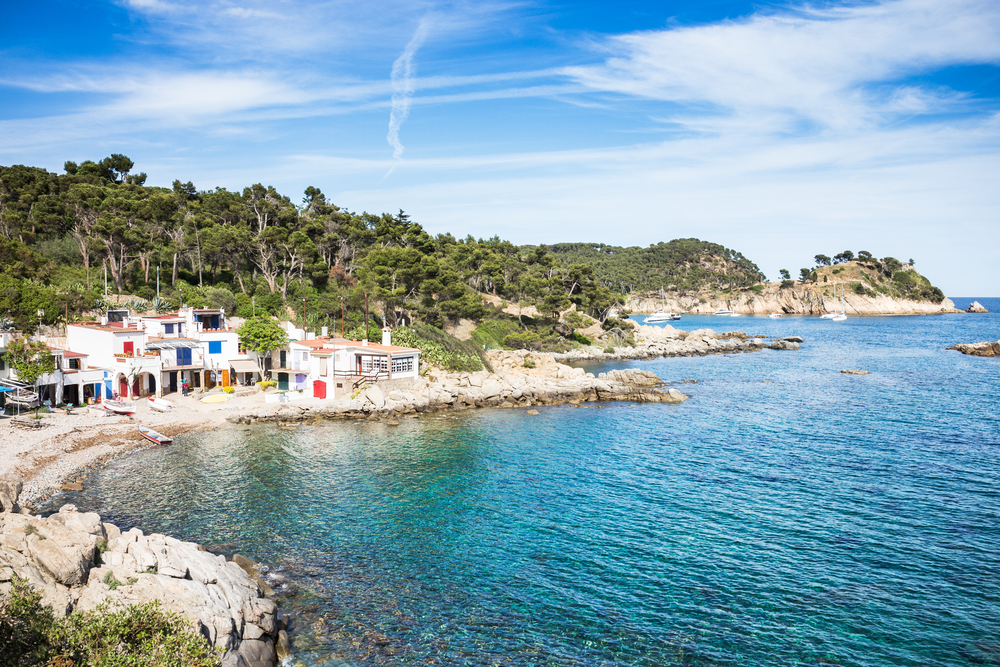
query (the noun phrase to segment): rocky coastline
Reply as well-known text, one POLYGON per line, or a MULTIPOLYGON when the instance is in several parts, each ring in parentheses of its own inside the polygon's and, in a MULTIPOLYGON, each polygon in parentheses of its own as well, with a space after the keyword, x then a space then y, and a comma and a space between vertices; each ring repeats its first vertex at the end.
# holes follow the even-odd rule
POLYGON ((820 315, 826 312, 844 310, 850 315, 899 315, 961 313, 948 297, 939 303, 896 298, 883 294, 856 294, 848 284, 830 282, 818 284, 798 284, 783 289, 778 282, 767 284, 759 291, 749 290, 723 295, 712 293, 630 295, 624 306, 633 312, 648 313, 659 310, 697 314, 712 314, 720 309, 729 309, 736 313, 763 315, 772 313, 804 315, 820 315), (840 290, 843 285, 845 293, 841 299, 840 290))
POLYGON ((737 331, 718 333, 710 329, 701 329, 688 332, 666 325, 662 327, 641 324, 635 326, 634 337, 637 343, 633 346, 615 347, 610 352, 596 346, 585 347, 553 355, 558 360, 576 362, 587 361, 644 360, 662 357, 684 357, 757 352, 765 349, 776 350, 799 350, 804 339, 798 336, 771 338, 764 336, 756 336, 737 331))
POLYGON ((567 404, 612 400, 651 403, 681 403, 689 398, 650 372, 633 369, 616 370, 596 376, 558 362, 554 354, 519 350, 515 351, 490 351, 489 356, 494 372, 454 373, 432 370, 408 386, 387 390, 379 386, 370 386, 351 398, 310 405, 286 406, 229 416, 228 420, 235 423, 276 422, 300 422, 321 419, 386 419, 393 424, 401 416, 429 412, 487 407, 506 408, 567 404))
POLYGON ((50 605, 57 616, 93 610, 104 604, 127 606, 157 600, 165 611, 180 613, 222 656, 222 667, 272 667, 289 652, 286 619, 275 602, 264 595, 268 588, 249 560, 238 556, 229 561, 225 556, 212 554, 199 545, 159 534, 146 535, 137 527, 123 532, 115 525, 103 522, 97 513, 80 513, 72 504, 47 517, 35 516, 18 507, 21 480, 0 477, 0 591, 7 593, 14 577, 24 579, 41 593, 44 605, 50 605))

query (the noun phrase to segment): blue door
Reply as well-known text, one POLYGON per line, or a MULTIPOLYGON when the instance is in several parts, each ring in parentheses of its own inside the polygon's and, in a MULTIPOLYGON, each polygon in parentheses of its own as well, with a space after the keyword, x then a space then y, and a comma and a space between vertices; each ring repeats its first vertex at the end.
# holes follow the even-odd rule
POLYGON ((192 365, 192 354, 190 348, 179 348, 177 351, 177 365, 181 366, 192 365))

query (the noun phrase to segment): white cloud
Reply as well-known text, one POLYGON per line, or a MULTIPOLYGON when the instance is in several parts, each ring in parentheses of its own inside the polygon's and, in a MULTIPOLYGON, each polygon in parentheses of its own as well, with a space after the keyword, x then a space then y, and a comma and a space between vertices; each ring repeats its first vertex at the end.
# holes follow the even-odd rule
MULTIPOLYGON (((602 65, 567 68, 567 74, 595 90, 654 100, 703 105, 743 115, 767 112, 788 114, 790 120, 804 118, 830 128, 854 128, 882 121, 898 112, 915 113, 935 110, 939 104, 899 106, 900 94, 890 84, 918 72, 955 64, 1000 62, 1000 4, 987 0, 896 0, 879 4, 816 9, 807 7, 795 13, 756 14, 746 19, 707 25, 634 33, 610 38, 603 46, 613 55, 602 65)), ((935 93, 907 87, 911 100, 935 101, 935 93)))

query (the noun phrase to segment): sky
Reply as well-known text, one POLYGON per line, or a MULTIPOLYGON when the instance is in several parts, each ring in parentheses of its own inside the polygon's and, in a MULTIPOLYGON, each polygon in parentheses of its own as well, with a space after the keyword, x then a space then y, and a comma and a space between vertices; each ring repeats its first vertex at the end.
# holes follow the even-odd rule
POLYGON ((780 270, 811 266, 813 255, 864 250, 909 261, 950 296, 1000 296, 1000 3, 995 0, 895 0, 863 2, 620 1, 616 2, 478 1, 122 0, 86 2, 38 0, 6 5, 0 28, 0 165, 25 164, 61 172, 63 163, 126 154, 155 186, 190 180, 200 189, 238 189, 260 181, 301 202, 306 186, 317 186, 336 204, 352 212, 406 212, 430 232, 509 240, 519 244, 586 242, 639 246, 693 236, 741 251, 774 280, 780 270))

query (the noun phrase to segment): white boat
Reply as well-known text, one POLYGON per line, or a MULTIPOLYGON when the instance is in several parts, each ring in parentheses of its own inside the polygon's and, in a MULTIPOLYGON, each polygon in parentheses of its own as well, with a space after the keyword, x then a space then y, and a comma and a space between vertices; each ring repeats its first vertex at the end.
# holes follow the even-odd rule
POLYGON ((148 399, 150 408, 159 412, 165 412, 173 410, 175 407, 173 403, 164 399, 151 396, 148 399))
POLYGON ((832 319, 836 317, 838 312, 834 311, 830 311, 821 315, 821 319, 832 319))
POLYGON ((713 314, 719 316, 731 316, 735 315, 734 311, 727 309, 719 309, 713 314))
MULTIPOLYGON (((844 321, 848 319, 846 314, 845 305, 844 288, 845 287, 841 286, 841 312, 837 313, 830 319, 835 322, 844 321)), ((836 294, 836 287, 835 289, 835 296, 836 294)))
POLYGON ((136 409, 134 404, 130 404, 118 401, 108 400, 104 400, 101 405, 105 411, 123 415, 134 415, 136 409))
POLYGON ((666 312, 659 310, 644 319, 644 323, 651 324, 672 321, 676 321, 681 319, 681 315, 669 312, 666 312))
POLYGON ((768 315, 768 318, 775 319, 781 318, 783 316, 780 314, 776 313, 772 313, 768 315))

